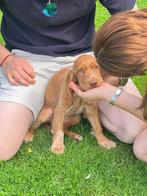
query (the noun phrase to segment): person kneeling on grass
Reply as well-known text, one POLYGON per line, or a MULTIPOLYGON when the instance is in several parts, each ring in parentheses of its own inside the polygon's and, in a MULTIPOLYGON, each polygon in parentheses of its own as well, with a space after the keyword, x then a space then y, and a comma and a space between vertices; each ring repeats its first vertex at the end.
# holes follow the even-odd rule
POLYGON ((114 86, 110 84, 108 79, 115 76, 120 77, 129 77, 137 75, 143 75, 147 69, 147 9, 137 11, 128 11, 123 13, 117 14, 109 19, 100 29, 97 33, 94 45, 94 53, 98 63, 100 64, 101 73, 107 76, 105 81, 100 87, 83 92, 79 89, 77 85, 72 82, 69 84, 70 88, 74 90, 77 94, 87 100, 98 100, 98 108, 100 111, 100 115, 102 124, 108 129, 121 141, 127 143, 133 143, 133 150, 136 157, 141 160, 147 162, 147 89, 143 99, 135 87, 129 85, 133 82, 130 79, 123 89, 119 87, 114 86))

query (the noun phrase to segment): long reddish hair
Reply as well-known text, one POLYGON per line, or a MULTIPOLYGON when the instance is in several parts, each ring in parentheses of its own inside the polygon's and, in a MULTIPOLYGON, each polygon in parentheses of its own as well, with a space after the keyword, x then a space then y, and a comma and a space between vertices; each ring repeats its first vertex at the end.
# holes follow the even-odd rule
MULTIPOLYGON (((134 11, 129 11, 117 14, 111 17, 97 32, 93 47, 95 56, 99 64, 103 70, 107 73, 120 77, 130 77, 136 75, 140 75, 144 74, 147 69, 147 8, 142 10, 134 11)), ((142 106, 144 107, 144 118, 147 118, 147 86, 142 106)))

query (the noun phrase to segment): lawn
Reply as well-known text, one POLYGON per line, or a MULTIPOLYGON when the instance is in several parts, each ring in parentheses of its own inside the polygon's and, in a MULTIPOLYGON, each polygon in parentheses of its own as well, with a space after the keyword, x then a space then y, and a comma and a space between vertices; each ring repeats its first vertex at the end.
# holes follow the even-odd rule
MULTIPOLYGON (((105 130, 105 133, 108 137, 113 139, 117 144, 117 148, 109 151, 102 149, 97 143, 95 138, 89 133, 90 127, 89 123, 85 120, 82 120, 81 124, 72 128, 74 130, 81 134, 84 138, 83 142, 77 143, 68 138, 65 138, 65 144, 66 148, 65 153, 61 156, 52 155, 49 150, 51 143, 51 134, 46 128, 41 127, 36 131, 34 141, 31 143, 22 145, 21 149, 13 159, 7 162, 0 161, 0 196, 19 195, 17 196, 26 195, 32 195, 63 196, 147 196, 147 164, 137 160, 133 154, 132 145, 125 144, 120 142, 105 130)), ((109 16, 108 12, 98 3, 96 8, 100 11, 96 13, 96 27, 98 28, 109 16)), ((146 75, 142 80, 140 77, 135 77, 134 80, 141 92, 143 92, 144 85, 147 81, 146 75)), ((138 3, 139 7, 147 7, 147 0, 139 0, 138 3)))

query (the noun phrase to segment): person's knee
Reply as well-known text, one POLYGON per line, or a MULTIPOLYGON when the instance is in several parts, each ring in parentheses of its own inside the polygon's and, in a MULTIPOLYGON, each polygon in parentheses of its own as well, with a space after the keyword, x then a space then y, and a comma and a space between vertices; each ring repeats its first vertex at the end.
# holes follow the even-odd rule
POLYGON ((134 140, 135 136, 132 134, 125 134, 127 135, 123 135, 123 136, 120 140, 125 143, 128 144, 132 144, 134 140))
POLYGON ((140 124, 139 120, 137 123, 137 120, 133 122, 135 123, 133 124, 134 123, 127 125, 125 123, 124 127, 123 127, 118 130, 118 134, 119 136, 121 141, 125 143, 130 144, 135 143, 136 146, 137 144, 137 149, 139 148, 138 141, 140 144, 140 138, 139 140, 140 136, 138 139, 138 136, 144 129, 146 125, 145 124, 141 122, 140 124))
POLYGON ((143 144, 142 146, 140 142, 137 141, 139 140, 135 140, 133 145, 133 149, 134 155, 135 155, 137 159, 147 162, 147 151, 145 148, 144 150, 143 144))
POLYGON ((7 161, 14 157, 14 156, 17 152, 17 150, 15 150, 17 149, 13 150, 7 146, 3 144, 0 144, 0 161, 7 161))
POLYGON ((0 161, 7 161, 11 159, 12 157, 13 159, 14 154, 10 153, 1 153, 0 151, 0 161))
POLYGON ((131 133, 131 131, 124 131, 124 129, 121 130, 120 128, 117 133, 116 131, 116 137, 122 142, 128 144, 132 144, 133 143, 136 136, 135 134, 131 133))

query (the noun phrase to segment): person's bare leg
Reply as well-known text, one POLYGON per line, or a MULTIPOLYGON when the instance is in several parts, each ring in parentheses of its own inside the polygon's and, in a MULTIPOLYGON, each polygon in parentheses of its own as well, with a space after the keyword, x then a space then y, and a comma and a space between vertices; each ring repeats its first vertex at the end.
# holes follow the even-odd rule
POLYGON ((23 142, 25 136, 33 120, 33 113, 26 107, 25 106, 14 103, 6 102, 0 102, 0 160, 8 160, 10 159, 16 154, 20 147, 23 142))
MULTIPOLYGON (((98 103, 98 107, 100 111, 101 119, 102 124, 108 129, 113 132, 113 133, 117 138, 123 142, 128 143, 133 143, 136 138, 136 140, 134 144, 134 153, 139 154, 140 150, 137 151, 138 148, 138 141, 142 141, 140 140, 142 139, 137 139, 140 133, 147 128, 147 124, 144 122, 138 119, 131 114, 115 106, 113 106, 107 102, 103 101, 102 101, 98 103)), ((138 91, 132 82, 129 82, 125 88, 125 90, 137 96, 141 96, 140 95, 138 91)), ((146 148, 140 146, 140 149, 144 148, 144 155, 146 150, 146 154, 147 152, 147 145, 146 148)), ((139 145, 142 145, 141 142, 139 142, 139 145)), ((147 163, 147 158, 146 161, 147 163)))
POLYGON ((141 160, 147 162, 147 125, 146 127, 136 138, 133 144, 133 150, 136 157, 141 160))
POLYGON ((111 131, 119 140, 125 143, 133 143, 134 140, 139 133, 147 126, 146 123, 143 122, 127 112, 120 109, 115 106, 112 107, 112 105, 106 102, 101 102, 99 105, 100 115, 101 121, 104 127, 111 131))

